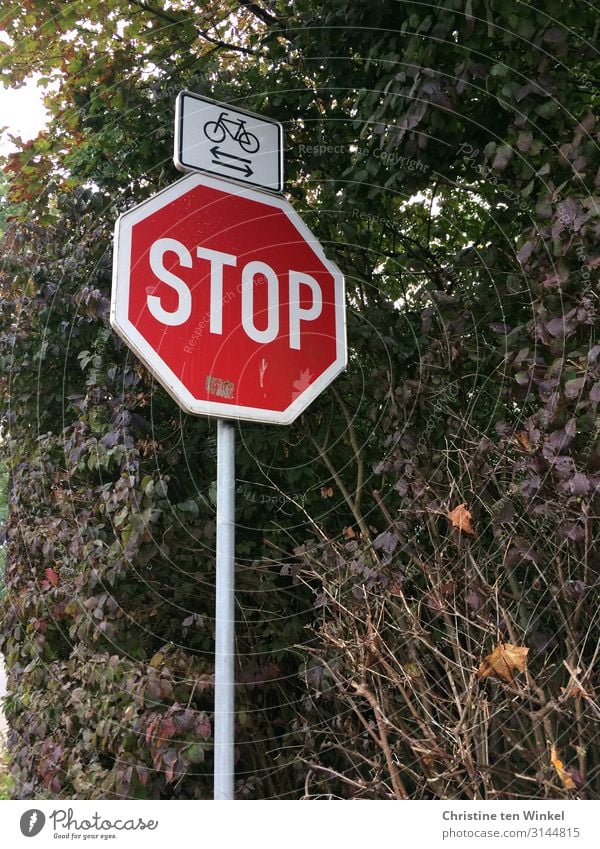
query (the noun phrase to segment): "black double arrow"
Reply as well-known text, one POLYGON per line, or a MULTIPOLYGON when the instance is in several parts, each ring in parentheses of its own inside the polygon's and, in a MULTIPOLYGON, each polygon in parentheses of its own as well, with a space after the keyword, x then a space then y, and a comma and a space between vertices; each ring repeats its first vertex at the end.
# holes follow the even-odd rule
POLYGON ((216 145, 210 149, 213 158, 212 162, 217 165, 241 172, 247 177, 253 174, 253 170, 249 166, 252 161, 251 159, 246 159, 226 152, 219 149, 220 148, 216 145), (234 160, 240 163, 246 163, 244 164, 237 164, 226 160, 234 160))

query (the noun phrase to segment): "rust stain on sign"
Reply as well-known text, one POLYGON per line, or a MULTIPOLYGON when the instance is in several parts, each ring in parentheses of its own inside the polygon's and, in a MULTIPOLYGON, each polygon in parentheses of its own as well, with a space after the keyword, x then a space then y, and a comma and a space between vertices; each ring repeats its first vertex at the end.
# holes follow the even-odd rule
POLYGON ((207 375, 205 384, 207 393, 212 394, 225 399, 232 400, 234 396, 234 383, 211 375, 207 375))

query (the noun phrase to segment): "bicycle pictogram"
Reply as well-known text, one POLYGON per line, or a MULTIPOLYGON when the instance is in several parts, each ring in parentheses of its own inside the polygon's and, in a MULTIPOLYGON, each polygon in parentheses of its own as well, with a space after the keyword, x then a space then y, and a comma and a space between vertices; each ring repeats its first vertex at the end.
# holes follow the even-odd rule
POLYGON ((246 153, 254 153, 258 151, 260 147, 260 142, 258 138, 246 128, 246 121, 242 119, 236 120, 228 116, 228 112, 222 112, 216 121, 210 121, 205 124, 203 128, 205 134, 209 140, 218 143, 223 142, 227 136, 237 143, 246 153))

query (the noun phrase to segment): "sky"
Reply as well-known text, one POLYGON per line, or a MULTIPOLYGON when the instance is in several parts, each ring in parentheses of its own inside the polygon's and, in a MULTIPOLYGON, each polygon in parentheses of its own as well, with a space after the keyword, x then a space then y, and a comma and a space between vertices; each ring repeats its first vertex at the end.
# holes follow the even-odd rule
POLYGON ((14 145, 9 142, 8 134, 20 135, 24 140, 28 140, 36 136, 45 123, 47 115, 41 101, 41 92, 34 80, 30 79, 25 85, 18 89, 7 89, 0 86, 0 158, 17 149, 14 145))

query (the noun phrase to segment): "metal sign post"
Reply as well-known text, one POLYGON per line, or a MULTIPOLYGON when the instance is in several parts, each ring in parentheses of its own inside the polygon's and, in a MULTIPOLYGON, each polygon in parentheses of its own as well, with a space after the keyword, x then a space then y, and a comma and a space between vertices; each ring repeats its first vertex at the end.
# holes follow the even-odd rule
POLYGON ((235 605, 234 601, 235 583, 234 551, 235 537, 235 427, 233 423, 218 419, 217 426, 217 529, 216 548, 215 703, 214 736, 214 800, 233 800, 234 754, 234 730, 235 688, 234 675, 235 632, 235 605))

